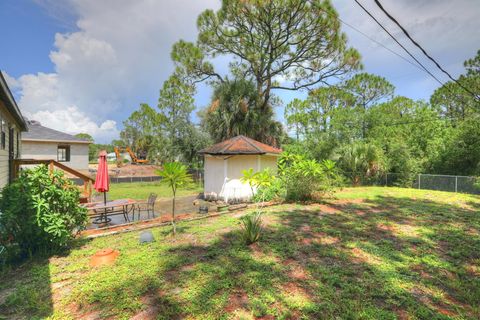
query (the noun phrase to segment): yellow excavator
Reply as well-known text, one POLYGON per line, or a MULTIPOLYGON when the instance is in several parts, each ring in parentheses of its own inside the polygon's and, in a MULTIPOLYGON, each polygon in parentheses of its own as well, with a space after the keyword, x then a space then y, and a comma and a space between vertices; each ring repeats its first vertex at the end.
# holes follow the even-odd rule
POLYGON ((128 152, 131 158, 132 164, 148 164, 149 161, 146 159, 139 159, 136 155, 131 149, 130 147, 123 148, 121 147, 114 147, 114 151, 116 155, 117 162, 119 162, 120 163, 122 159, 121 154, 122 153, 126 151, 127 152, 128 152))

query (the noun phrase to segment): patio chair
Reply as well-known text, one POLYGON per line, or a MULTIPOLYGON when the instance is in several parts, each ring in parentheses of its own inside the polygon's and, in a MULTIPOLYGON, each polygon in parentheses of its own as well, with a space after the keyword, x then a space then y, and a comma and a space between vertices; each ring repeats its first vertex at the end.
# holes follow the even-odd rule
POLYGON ((155 202, 157 198, 157 194, 153 193, 151 193, 148 198, 147 201, 141 202, 139 202, 136 204, 134 212, 132 214, 132 220, 134 219, 134 215, 136 211, 138 220, 140 220, 140 216, 141 212, 147 212, 147 217, 149 218, 151 212, 153 219, 155 216, 155 212, 154 208, 155 206, 155 202))

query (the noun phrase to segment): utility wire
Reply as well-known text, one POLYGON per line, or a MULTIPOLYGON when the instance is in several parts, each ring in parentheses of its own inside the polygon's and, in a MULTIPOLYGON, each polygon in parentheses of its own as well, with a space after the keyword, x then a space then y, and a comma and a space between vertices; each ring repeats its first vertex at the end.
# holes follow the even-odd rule
POLYGON ((341 19, 339 16, 335 15, 328 11, 321 9, 326 14, 334 16, 336 18, 342 23, 365 37, 371 41, 382 47, 397 56, 413 66, 424 72, 428 73, 422 68, 421 67, 405 57, 391 49, 380 42, 376 40, 357 28, 341 19))
POLYGON ((358 0, 354 0, 372 19, 390 36, 407 54, 416 62, 433 78, 441 85, 445 85, 436 77, 414 56, 384 27, 358 0))
POLYGON ((376 126, 378 126, 382 125, 383 126, 392 126, 401 125, 416 124, 428 122, 443 121, 453 121, 458 120, 458 118, 452 117, 443 117, 445 118, 426 119, 417 120, 405 121, 396 121, 389 123, 383 123, 376 126))
POLYGON ((419 66, 419 65, 414 63, 410 60, 401 55, 384 45, 380 42, 372 38, 365 33, 360 30, 359 29, 344 21, 340 18, 337 19, 345 25, 356 31, 370 40, 380 46, 397 56, 410 64, 415 67, 424 72, 426 71, 419 66))
POLYGON ((388 12, 386 10, 382 5, 379 0, 374 0, 378 7, 386 14, 388 18, 394 22, 403 32, 411 42, 421 50, 425 56, 429 58, 437 67, 453 81, 459 85, 459 86, 472 95, 475 99, 479 99, 477 95, 470 90, 464 86, 456 79, 451 76, 434 58, 430 56, 422 46, 412 38, 405 28, 388 12))

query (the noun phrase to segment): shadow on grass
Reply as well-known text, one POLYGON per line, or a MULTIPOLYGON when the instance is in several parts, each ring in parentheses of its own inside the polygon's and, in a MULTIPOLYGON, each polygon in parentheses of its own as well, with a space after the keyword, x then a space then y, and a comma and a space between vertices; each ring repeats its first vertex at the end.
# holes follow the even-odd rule
MULTIPOLYGON (((425 200, 414 200, 407 198, 379 197, 374 200, 366 200, 361 204, 343 205, 342 210, 334 214, 315 214, 310 211, 299 210, 282 214, 284 231, 296 230, 300 238, 319 238, 338 237, 334 245, 325 245, 320 242, 311 242, 300 251, 300 255, 309 257, 307 265, 312 272, 324 269, 317 277, 340 277, 346 273, 353 275, 347 283, 355 285, 354 291, 360 290, 362 294, 362 302, 395 311, 401 318, 403 313, 421 317, 443 317, 458 316, 468 318, 479 318, 480 284, 477 271, 472 271, 478 263, 480 256, 480 217, 478 213, 452 205, 425 200), (314 255, 318 261, 311 262, 314 255), (307 225, 307 232, 301 231, 307 225), (325 268, 325 260, 330 267, 325 268)), ((355 296, 347 296, 339 300, 355 301, 355 296)))
POLYGON ((50 257, 61 257, 68 256, 71 250, 78 248, 86 244, 89 241, 85 239, 78 239, 73 241, 69 249, 63 250, 55 255, 47 256, 38 256, 28 260, 12 264, 7 266, 0 276, 0 319, 28 319, 33 317, 42 318, 53 315, 53 307, 52 286, 50 264, 50 257))
MULTIPOLYGON (((327 319, 335 318, 372 319, 419 318, 448 319, 454 317, 469 319, 479 319, 480 281, 477 273, 480 256, 480 217, 477 212, 452 205, 425 200, 389 197, 380 197, 360 203, 331 203, 335 210, 325 211, 322 206, 287 206, 284 211, 269 214, 265 217, 268 223, 259 243, 247 247, 242 241, 237 226, 230 222, 224 231, 199 228, 198 222, 180 223, 176 240, 169 236, 171 226, 154 229, 157 242, 139 247, 136 236, 109 238, 110 243, 123 247, 117 266, 82 276, 83 285, 73 292, 77 301, 84 303, 79 307, 81 315, 95 310, 99 317, 126 317, 170 319, 191 318, 225 318, 226 314, 237 317, 327 319)), ((40 315, 39 311, 33 311, 29 314, 40 315)), ((217 219, 229 219, 225 216, 217 219)))
MULTIPOLYGON (((149 277, 142 277, 142 285, 127 279, 120 280, 109 293, 113 296, 122 296, 125 289, 134 286, 147 289, 137 292, 146 302, 128 312, 149 312, 157 317, 174 319, 188 316, 196 318, 220 318, 224 314, 277 318, 353 318, 423 318, 446 319, 453 317, 475 319, 479 317, 480 281, 468 268, 480 258, 479 218, 473 211, 430 201, 385 197, 360 203, 342 204, 337 213, 325 213, 311 205, 273 214, 277 221, 271 222, 257 245, 247 246, 243 243, 237 229, 214 236, 213 240, 206 243, 196 244, 182 236, 191 231, 191 223, 179 229, 179 241, 165 249, 149 277), (160 308, 157 303, 150 303, 152 298, 168 302, 168 310, 160 308)), ((112 306, 106 300, 98 302, 97 308, 111 310, 112 306)))

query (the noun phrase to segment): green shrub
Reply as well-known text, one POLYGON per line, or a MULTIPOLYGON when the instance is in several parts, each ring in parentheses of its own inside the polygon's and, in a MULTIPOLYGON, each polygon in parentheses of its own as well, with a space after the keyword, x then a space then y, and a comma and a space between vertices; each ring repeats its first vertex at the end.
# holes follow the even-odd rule
POLYGON ((38 254, 49 254, 67 246, 70 240, 74 237, 74 233, 84 228, 88 218, 86 209, 79 206, 79 189, 70 180, 65 178, 62 171, 55 171, 51 173, 44 164, 33 169, 21 171, 20 177, 2 190, 0 201, 0 228, 2 232, 0 236, 0 244, 6 247, 9 252, 8 257, 17 259, 38 254))
POLYGON ((335 162, 327 160, 320 163, 311 159, 307 159, 300 155, 292 154, 283 154, 279 161, 279 176, 282 182, 283 187, 285 190, 285 199, 288 201, 301 201, 312 200, 316 194, 324 194, 332 191, 333 187, 337 185, 340 178, 337 172, 335 162))
POLYGON ((262 228, 262 223, 261 212, 256 212, 245 216, 240 219, 241 223, 241 227, 242 237, 247 244, 251 244, 257 242, 260 238, 263 227, 262 228))
POLYGON ((259 187, 254 195, 253 199, 253 202, 271 201, 277 199, 284 198, 285 194, 285 190, 282 181, 279 179, 274 179, 271 183, 270 185, 264 186, 259 187))
POLYGON ((473 184, 476 189, 480 191, 480 177, 476 177, 474 178, 474 182, 473 184))

